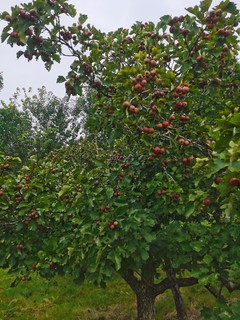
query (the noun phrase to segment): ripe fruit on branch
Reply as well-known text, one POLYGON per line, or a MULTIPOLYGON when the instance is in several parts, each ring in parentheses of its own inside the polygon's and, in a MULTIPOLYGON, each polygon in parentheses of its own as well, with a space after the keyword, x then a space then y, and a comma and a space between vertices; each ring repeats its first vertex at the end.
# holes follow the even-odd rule
POLYGON ((162 129, 163 128, 163 124, 161 123, 159 123, 155 126, 159 129, 162 129))
POLYGON ((168 192, 167 191, 164 187, 162 190, 157 192, 158 195, 164 195, 168 192))
POLYGON ((204 201, 203 199, 203 204, 206 206, 210 206, 211 202, 210 199, 205 199, 204 201))
POLYGON ((10 15, 6 15, 5 17, 5 21, 10 22, 11 22, 11 16, 10 15))
POLYGON ((184 164, 188 164, 192 163, 193 159, 194 161, 194 157, 192 154, 191 156, 182 158, 182 163, 184 164))
POLYGON ((176 27, 177 26, 174 25, 170 26, 169 31, 170 33, 174 33, 176 31, 176 27))
POLYGON ((119 175, 119 180, 123 180, 124 176, 125 176, 125 172, 121 172, 119 175))
POLYGON ((178 140, 178 144, 185 146, 187 146, 191 143, 189 141, 182 138, 179 138, 178 140))
POLYGON ((21 9, 19 12, 20 15, 24 17, 26 12, 24 9, 21 9))
POLYGON ((156 61, 152 59, 149 64, 151 64, 149 65, 153 67, 156 66, 157 61, 156 63, 156 61))
POLYGON ((166 149, 158 147, 154 147, 153 150, 154 153, 157 154, 162 154, 166 151, 164 150, 166 149))
POLYGON ((138 83, 134 85, 134 89, 137 91, 141 91, 142 89, 142 87, 140 83, 138 83))
POLYGON ((222 178, 220 177, 216 177, 214 181, 216 185, 217 183, 217 185, 220 184, 222 182, 222 178))
POLYGON ((16 31, 12 31, 10 34, 10 36, 14 38, 18 38, 18 32, 16 31))
POLYGON ((144 126, 142 129, 143 132, 146 133, 154 133, 155 132, 154 128, 144 126))
POLYGON ((196 61, 199 63, 203 61, 203 56, 197 56, 196 61))
POLYGON ((31 270, 35 270, 33 271, 38 270, 38 268, 34 263, 31 268, 33 269, 31 270))
POLYGON ((180 33, 184 36, 186 36, 189 32, 189 30, 185 28, 184 28, 180 30, 180 33))
POLYGON ((28 28, 25 32, 26 35, 31 36, 33 35, 33 33, 32 29, 28 28))
POLYGON ((162 122, 163 127, 168 127, 170 125, 169 121, 165 120, 162 122))
POLYGON ((234 177, 229 180, 229 184, 233 186, 240 186, 240 179, 234 177))
POLYGON ((169 195, 171 199, 172 198, 174 201, 178 201, 180 197, 180 194, 172 193, 169 195))
POLYGON ((83 35, 85 38, 90 38, 92 34, 92 32, 88 31, 86 32, 84 32, 83 35))
POLYGON ((108 222, 108 226, 110 230, 114 230, 118 227, 119 223, 119 222, 115 220, 113 221, 108 222))
POLYGON ((139 109, 138 111, 138 108, 133 105, 130 105, 128 109, 130 111, 128 112, 134 113, 138 113, 139 109))
POLYGON ((140 82, 144 79, 143 78, 142 74, 138 74, 136 77, 136 79, 139 83, 140 82))
POLYGON ((39 45, 43 43, 43 39, 44 40, 42 36, 39 36, 39 37, 35 35, 32 37, 32 39, 35 45, 39 45))
POLYGON ((177 101, 174 106, 173 109, 176 110, 181 110, 183 108, 187 107, 188 103, 185 101, 177 101))
POLYGON ((24 245, 22 244, 16 244, 16 249, 21 250, 25 249, 24 248, 24 245))
POLYGON ((120 166, 124 169, 126 169, 130 166, 130 162, 127 162, 123 164, 120 166))
POLYGON ((113 195, 116 197, 119 197, 120 195, 121 194, 117 191, 115 191, 113 195))
POLYGON ((175 116, 173 114, 168 117, 169 121, 171 121, 175 120, 175 116))
POLYGON ((218 35, 226 37, 230 35, 231 33, 231 31, 229 30, 223 29, 225 28, 220 28, 220 30, 219 28, 217 32, 218 34, 218 35))

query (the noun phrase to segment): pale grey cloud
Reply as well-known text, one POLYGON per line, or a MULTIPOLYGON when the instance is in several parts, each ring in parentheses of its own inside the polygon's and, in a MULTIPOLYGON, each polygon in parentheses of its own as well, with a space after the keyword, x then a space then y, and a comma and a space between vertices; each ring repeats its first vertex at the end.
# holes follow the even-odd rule
MULTIPOLYGON (((136 21, 152 21, 157 22, 161 16, 166 14, 175 15, 180 15, 186 12, 184 8, 198 4, 201 0, 186 0, 182 1, 178 0, 123 0, 119 1, 107 0, 69 0, 69 3, 73 3, 79 13, 87 14, 89 23, 94 25, 104 31, 108 31, 113 30, 119 27, 130 27, 136 21)), ((60 65, 55 64, 50 72, 46 71, 42 62, 27 62, 25 58, 16 59, 16 53, 17 49, 11 47, 4 44, 0 44, 0 72, 2 71, 4 75, 4 88, 0 93, 0 99, 7 101, 17 87, 33 87, 35 90, 43 85, 49 90, 53 91, 57 96, 64 96, 65 92, 64 86, 56 83, 56 79, 59 74, 65 75, 68 72, 69 60, 65 59, 60 65)), ((0 0, 0 11, 9 11, 10 7, 21 4, 22 0, 0 0)), ((0 31, 6 25, 2 22, 0 25, 0 31)), ((240 0, 234 0, 235 3, 240 7, 240 0)), ((217 4, 221 1, 213 0, 213 5, 217 4)))

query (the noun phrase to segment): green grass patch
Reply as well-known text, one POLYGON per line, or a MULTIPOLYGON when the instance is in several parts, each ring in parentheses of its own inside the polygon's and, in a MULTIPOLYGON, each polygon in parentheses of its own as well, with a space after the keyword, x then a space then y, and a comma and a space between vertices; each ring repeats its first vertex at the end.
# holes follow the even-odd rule
MULTIPOLYGON (((65 276, 61 277, 57 276, 50 280, 34 276, 31 281, 21 282, 15 287, 9 287, 14 279, 13 276, 8 275, 6 271, 0 269, 0 320, 44 320, 48 319, 53 320, 132 320, 136 319, 136 307, 135 296, 129 287, 123 280, 119 279, 114 280, 108 284, 106 289, 87 284, 79 286, 73 282, 70 276, 65 276)), ((200 320, 200 308, 205 307, 213 307, 215 304, 215 299, 204 289, 197 285, 189 288, 185 288, 181 289, 184 299, 185 304, 188 310, 189 320, 200 320)), ((167 292, 157 298, 156 305, 157 319, 166 320, 176 320, 176 315, 174 302, 170 289, 167 292)))

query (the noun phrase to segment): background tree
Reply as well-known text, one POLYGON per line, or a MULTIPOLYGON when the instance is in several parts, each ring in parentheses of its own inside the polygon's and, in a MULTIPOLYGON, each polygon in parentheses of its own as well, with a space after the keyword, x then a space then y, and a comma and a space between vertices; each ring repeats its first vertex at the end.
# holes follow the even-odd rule
POLYGON ((13 105, 9 104, 10 105, 3 105, 0 109, 0 133, 1 137, 0 144, 0 151, 10 156, 19 156, 24 162, 31 156, 33 149, 33 139, 32 124, 30 119, 27 114, 16 109, 13 105))
POLYGON ((64 50, 68 49, 74 58, 69 74, 58 78, 59 82, 65 81, 68 95, 81 95, 86 84, 95 90, 94 105, 89 110, 86 125, 93 142, 82 141, 80 145, 54 152, 38 166, 33 162, 23 169, 17 176, 6 170, 7 162, 3 163, 1 207, 1 267, 24 271, 18 279, 28 279, 30 270, 35 270, 43 276, 49 276, 55 273, 71 273, 78 283, 86 278, 92 282, 103 283, 112 276, 113 269, 124 278, 136 294, 139 320, 155 320, 154 299, 168 289, 172 290, 179 319, 187 319, 180 288, 198 283, 205 287, 219 300, 224 300, 222 286, 231 291, 239 288, 239 208, 239 159, 233 153, 238 152, 239 87, 238 36, 239 11, 232 1, 224 1, 210 11, 211 1, 201 1, 199 6, 187 9, 191 15, 177 17, 163 16, 156 25, 150 22, 145 24, 138 22, 129 30, 122 28, 106 34, 89 25, 85 25, 86 16, 80 15, 77 23, 67 29, 60 24, 60 16, 65 13, 74 16, 75 9, 65 1, 53 2, 36 0, 21 7, 15 6, 10 14, 5 12, 1 16, 9 23, 3 31, 3 38, 11 45, 25 46, 25 51, 19 50, 18 56, 24 55, 28 60, 41 58, 48 69, 65 54, 64 50))
POLYGON ((2 124, 1 131, 2 137, 1 146, 1 150, 8 155, 18 155, 24 161, 32 155, 36 155, 39 160, 48 154, 48 153, 65 145, 72 145, 83 133, 83 121, 85 114, 86 107, 90 102, 84 97, 77 99, 69 99, 66 97, 62 99, 54 96, 52 92, 48 92, 44 86, 36 94, 32 95, 32 90, 18 89, 10 100, 9 106, 5 105, 1 112, 1 118, 2 124))

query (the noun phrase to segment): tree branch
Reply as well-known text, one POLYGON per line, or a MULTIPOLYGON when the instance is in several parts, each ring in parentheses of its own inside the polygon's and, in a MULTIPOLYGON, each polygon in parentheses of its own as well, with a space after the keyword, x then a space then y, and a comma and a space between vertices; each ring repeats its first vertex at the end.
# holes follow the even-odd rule
POLYGON ((219 279, 223 285, 227 288, 227 290, 231 293, 236 290, 240 290, 240 283, 235 283, 226 279, 222 277, 219 277, 219 279))
POLYGON ((139 289, 140 285, 140 281, 134 276, 134 272, 131 270, 127 270, 127 272, 126 272, 122 275, 123 279, 127 282, 134 292, 135 292, 139 289))
POLYGON ((221 292, 217 292, 217 291, 211 284, 207 284, 206 286, 205 284, 205 288, 217 299, 223 302, 227 302, 227 300, 219 293, 221 292))

